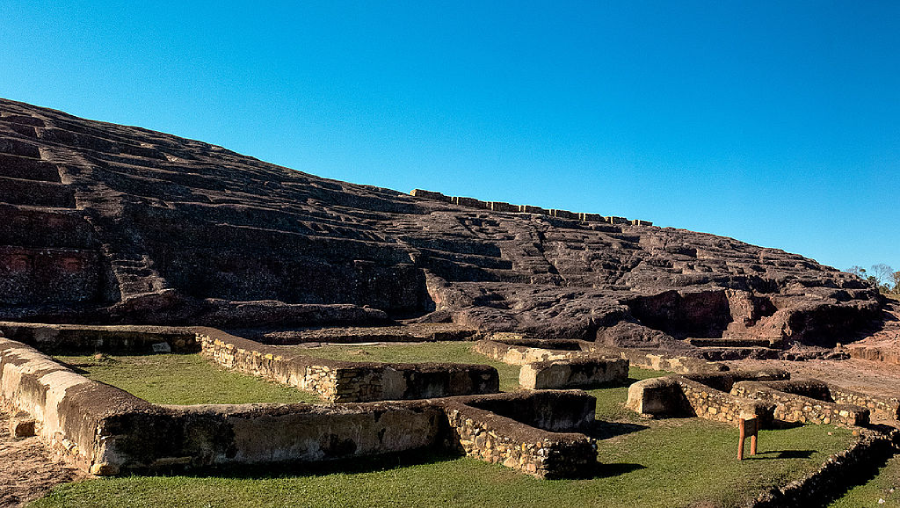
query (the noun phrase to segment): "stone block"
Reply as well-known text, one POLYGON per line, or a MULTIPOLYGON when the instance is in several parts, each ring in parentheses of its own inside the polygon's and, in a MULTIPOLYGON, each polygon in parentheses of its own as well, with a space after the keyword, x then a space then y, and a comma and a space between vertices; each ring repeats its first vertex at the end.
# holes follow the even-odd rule
POLYGON ((414 189, 411 193, 412 196, 427 199, 449 203, 452 202, 452 198, 441 193, 437 192, 428 191, 420 189, 414 189))
POLYGON ((570 211, 564 210, 554 209, 549 210, 549 215, 560 218, 569 219, 578 219, 579 215, 570 211))
POLYGON ((628 361, 623 359, 610 359, 594 357, 569 359, 544 362, 538 362, 526 364, 521 368, 519 380, 522 387, 530 389, 555 389, 595 385, 613 382, 624 382, 628 375, 628 361))
POLYGON ((526 205, 519 205, 519 213, 529 213, 547 215, 549 210, 543 208, 534 206, 526 205))
POLYGON ((518 206, 509 203, 503 202, 488 202, 488 206, 490 210, 497 212, 518 212, 518 206))
POLYGON ((470 208, 483 209, 487 209, 489 204, 483 201, 472 198, 466 197, 452 197, 452 203, 461 206, 470 208))
POLYGON ((670 378, 654 378, 636 382, 629 387, 626 407, 639 413, 658 416, 667 415, 678 415, 684 412, 684 396, 679 385, 670 378))

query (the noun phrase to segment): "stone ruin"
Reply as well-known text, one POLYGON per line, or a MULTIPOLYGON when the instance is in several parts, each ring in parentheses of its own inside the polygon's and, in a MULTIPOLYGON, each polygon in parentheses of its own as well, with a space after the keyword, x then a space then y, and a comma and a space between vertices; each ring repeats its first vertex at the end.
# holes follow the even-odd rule
POLYGON ((655 417, 686 415, 733 423, 745 414, 764 421, 865 424, 871 414, 897 420, 898 399, 878 399, 811 380, 789 379, 784 372, 731 372, 714 359, 791 357, 849 342, 882 319, 884 299, 858 278, 792 253, 753 246, 728 238, 653 225, 646 221, 456 197, 416 189, 412 195, 321 178, 270 164, 208 144, 142 129, 85 120, 51 110, 0 98, 0 320, 0 396, 2 403, 32 416, 15 422, 24 433, 31 429, 54 448, 95 474, 334 459, 425 449, 453 450, 542 478, 577 477, 598 463, 589 427, 594 423, 594 398, 576 388, 625 381, 629 365, 677 373, 633 384, 627 406, 655 417), (185 354, 200 353, 222 366, 315 393, 328 405, 290 404, 161 406, 79 375, 44 354, 61 346, 83 351, 151 351, 154 344, 185 354), (284 353, 271 345, 339 338, 344 342, 372 340, 475 340, 476 352, 520 367, 520 393, 499 393, 496 369, 477 365, 340 362, 284 353))
POLYGON ((593 427, 595 398, 579 390, 541 390, 507 394, 498 392, 498 371, 488 366, 448 364, 402 364, 331 361, 302 356, 284 357, 265 345, 210 328, 90 327, 2 323, 0 330, 23 341, 51 349, 145 353, 155 344, 165 343, 173 351, 202 354, 225 367, 297 387, 336 404, 221 404, 190 406, 167 406, 152 404, 122 390, 84 377, 23 342, 0 337, 0 397, 13 410, 32 414, 40 437, 75 463, 97 475, 204 468, 236 464, 275 464, 287 461, 309 462, 428 449, 452 450, 543 478, 573 477, 591 472, 597 464, 594 441, 581 432, 593 427))
POLYGON ((899 399, 884 399, 837 388, 815 380, 792 380, 785 370, 731 371, 722 364, 647 350, 607 347, 589 341, 528 339, 505 333, 474 342, 472 350, 499 361, 521 366, 521 392, 499 394, 497 369, 482 365, 440 364, 403 364, 332 361, 296 354, 208 327, 97 326, 0 322, 0 353, 0 399, 14 411, 33 415, 25 420, 52 448, 96 475, 212 468, 237 464, 275 464, 287 461, 310 462, 429 449, 452 451, 506 466, 540 478, 582 477, 596 471, 598 460, 593 438, 595 398, 575 387, 625 383, 629 365, 679 374, 636 382, 629 389, 626 407, 652 417, 693 416, 737 425, 738 418, 752 416, 768 426, 777 421, 865 426, 871 412, 896 422, 900 408, 899 399), (39 351, 149 353, 165 343, 165 351, 200 354, 223 367, 285 384, 315 394, 331 405, 289 404, 221 404, 178 406, 152 404, 122 390, 83 377, 39 351))

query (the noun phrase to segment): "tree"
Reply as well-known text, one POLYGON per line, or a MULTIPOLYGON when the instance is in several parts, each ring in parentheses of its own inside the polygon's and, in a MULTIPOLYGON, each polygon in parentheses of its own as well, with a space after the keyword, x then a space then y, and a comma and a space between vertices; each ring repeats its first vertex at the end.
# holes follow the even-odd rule
POLYGON ((845 272, 855 275, 883 293, 891 293, 900 294, 900 271, 895 271, 888 265, 881 263, 872 266, 869 271, 858 265, 851 266, 845 272))
POLYGON ((894 282, 894 270, 886 264, 880 263, 881 264, 876 264, 871 267, 871 272, 875 280, 877 287, 885 292, 891 291, 895 285, 894 282))
POLYGON ((855 275, 865 280, 866 276, 866 270, 860 266, 854 265, 847 269, 846 272, 855 275))

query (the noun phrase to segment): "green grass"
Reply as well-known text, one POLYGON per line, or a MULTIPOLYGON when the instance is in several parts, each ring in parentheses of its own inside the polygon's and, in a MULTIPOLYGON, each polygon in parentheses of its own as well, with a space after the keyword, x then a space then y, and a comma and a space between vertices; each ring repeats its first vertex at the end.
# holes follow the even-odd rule
POLYGON ((368 345, 328 345, 314 348, 286 347, 290 351, 315 357, 346 361, 366 361, 399 363, 440 362, 489 365, 497 368, 500 380, 500 390, 505 392, 516 391, 519 387, 518 379, 520 367, 499 362, 472 351, 473 342, 446 342, 420 343, 403 343, 368 345))
POLYGON ((99 360, 92 356, 55 356, 56 359, 81 370, 86 377, 118 387, 152 403, 189 405, 196 404, 229 403, 235 404, 257 402, 280 403, 300 402, 319 403, 318 397, 302 391, 256 377, 225 370, 199 355, 160 354, 139 356, 105 356, 99 360))
POLYGON ((880 469, 877 476, 867 483, 848 490, 842 497, 831 504, 829 508, 848 508, 869 507, 900 508, 900 454, 889 460, 885 466, 880 469), (878 504, 881 499, 886 501, 882 504, 878 504))

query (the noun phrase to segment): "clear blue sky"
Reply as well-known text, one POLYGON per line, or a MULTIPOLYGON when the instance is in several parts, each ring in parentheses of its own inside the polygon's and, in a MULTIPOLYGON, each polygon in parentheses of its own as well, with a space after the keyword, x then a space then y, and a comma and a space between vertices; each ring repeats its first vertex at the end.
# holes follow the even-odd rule
POLYGON ((141 126, 214 143, 258 158, 322 176, 405 191, 418 187, 459 195, 650 220, 659 225, 704 231, 802 254, 839 268, 885 262, 900 271, 900 1, 659 1, 583 2, 491 1, 137 2, 3 0, 0 4, 0 96, 58 109, 87 118, 141 126))

